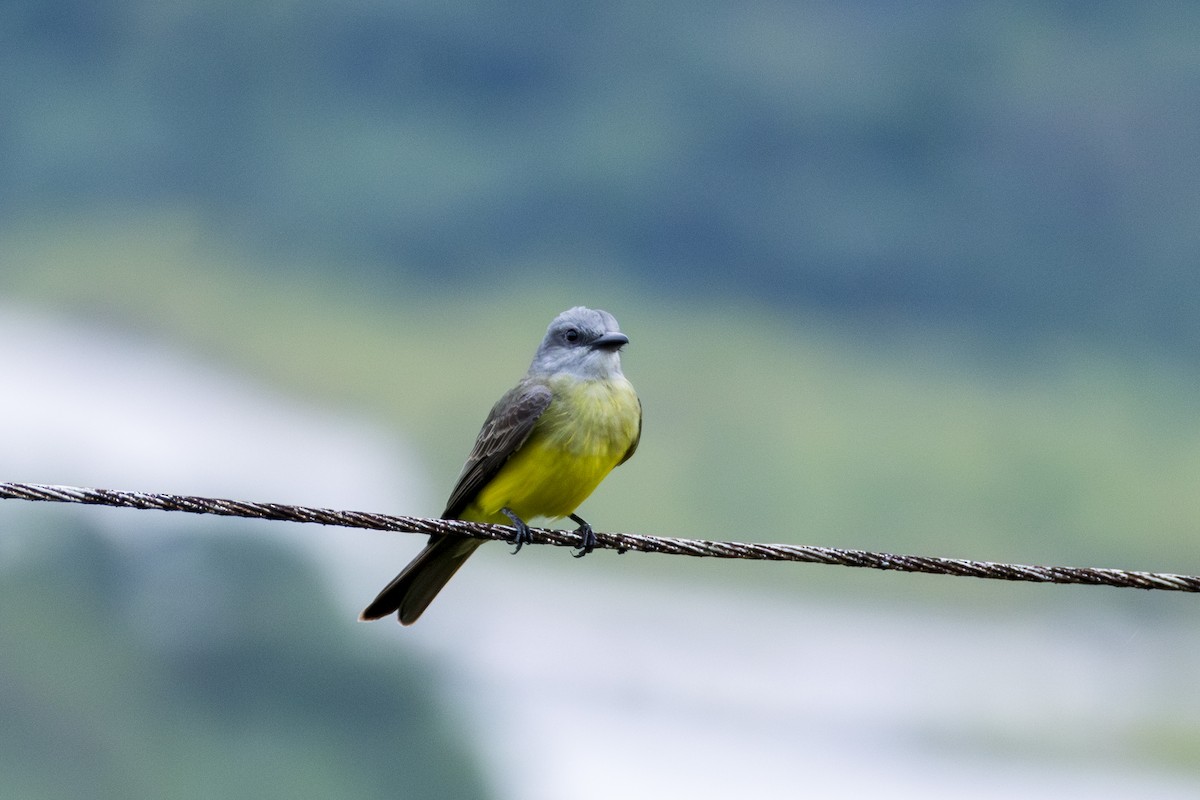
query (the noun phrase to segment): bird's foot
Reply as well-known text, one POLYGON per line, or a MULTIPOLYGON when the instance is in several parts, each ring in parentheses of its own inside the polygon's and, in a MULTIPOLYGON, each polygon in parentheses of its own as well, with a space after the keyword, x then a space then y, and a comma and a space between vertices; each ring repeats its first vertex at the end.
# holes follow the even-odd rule
POLYGON ((571 514, 569 518, 579 524, 576 533, 583 535, 583 544, 574 555, 575 558, 580 558, 592 552, 598 542, 597 538, 591 525, 583 519, 575 514, 571 514))
POLYGON ((512 522, 514 529, 514 536, 507 542, 515 545, 512 555, 518 553, 524 544, 532 541, 528 525, 510 509, 506 507, 500 510, 512 522))

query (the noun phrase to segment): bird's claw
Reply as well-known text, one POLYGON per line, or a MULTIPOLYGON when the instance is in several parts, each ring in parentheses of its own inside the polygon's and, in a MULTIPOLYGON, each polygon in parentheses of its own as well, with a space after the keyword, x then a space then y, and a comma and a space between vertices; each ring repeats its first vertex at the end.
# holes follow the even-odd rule
POLYGON ((592 552, 598 543, 598 540, 591 525, 580 517, 573 514, 569 517, 580 525, 575 532, 583 536, 583 542, 579 549, 572 555, 576 558, 580 558, 592 552))
POLYGON ((524 544, 532 541, 532 537, 528 526, 524 521, 508 508, 505 508, 500 511, 512 522, 514 529, 514 534, 512 538, 508 540, 508 544, 514 544, 515 548, 512 552, 513 555, 517 554, 521 549, 524 544))

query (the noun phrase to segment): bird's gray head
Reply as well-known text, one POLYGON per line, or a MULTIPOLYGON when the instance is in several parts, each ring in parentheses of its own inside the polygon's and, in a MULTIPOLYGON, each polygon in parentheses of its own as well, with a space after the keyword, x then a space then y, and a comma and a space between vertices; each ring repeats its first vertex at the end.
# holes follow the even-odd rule
POLYGON ((579 306, 563 312, 552 321, 529 369, 529 375, 547 376, 557 373, 567 373, 582 379, 605 379, 622 375, 618 350, 630 340, 621 332, 614 317, 607 312, 579 306))

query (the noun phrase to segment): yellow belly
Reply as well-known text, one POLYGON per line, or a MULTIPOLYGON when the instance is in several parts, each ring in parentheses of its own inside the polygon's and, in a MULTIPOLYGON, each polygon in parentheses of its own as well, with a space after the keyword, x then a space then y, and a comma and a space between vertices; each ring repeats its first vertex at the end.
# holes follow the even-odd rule
POLYGON ((639 434, 640 408, 632 386, 623 378, 612 381, 551 380, 549 384, 555 398, 537 423, 526 441, 464 511, 462 519, 484 522, 508 523, 500 509, 507 507, 524 520, 540 517, 556 518, 568 516, 580 505, 623 458, 639 434))

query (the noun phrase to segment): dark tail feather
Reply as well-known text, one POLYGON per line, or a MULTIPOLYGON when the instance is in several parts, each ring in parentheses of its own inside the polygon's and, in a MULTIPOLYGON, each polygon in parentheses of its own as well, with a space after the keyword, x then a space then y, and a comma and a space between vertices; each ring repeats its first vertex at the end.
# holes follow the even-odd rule
POLYGON ((432 538, 430 542, 393 581, 388 584, 360 615, 360 621, 377 620, 397 611, 400 624, 409 625, 417 620, 443 587, 484 540, 455 535, 445 535, 432 538))

